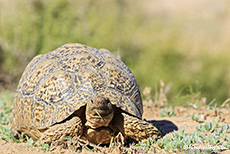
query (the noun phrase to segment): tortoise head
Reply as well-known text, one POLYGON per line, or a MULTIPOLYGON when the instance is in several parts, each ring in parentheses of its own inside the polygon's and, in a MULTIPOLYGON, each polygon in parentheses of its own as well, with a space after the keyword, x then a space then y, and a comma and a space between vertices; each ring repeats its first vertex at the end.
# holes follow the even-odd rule
POLYGON ((95 128, 101 127, 103 126, 107 127, 113 118, 114 112, 112 105, 109 99, 104 97, 98 96, 92 98, 91 99, 88 103, 87 101, 86 110, 86 120, 87 120, 85 125, 88 127, 95 128))

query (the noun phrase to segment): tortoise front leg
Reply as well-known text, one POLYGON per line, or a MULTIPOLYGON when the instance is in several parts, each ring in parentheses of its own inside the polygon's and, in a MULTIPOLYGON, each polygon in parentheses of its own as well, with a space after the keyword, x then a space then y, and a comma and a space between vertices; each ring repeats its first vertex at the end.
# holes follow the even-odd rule
POLYGON ((126 136, 128 136, 138 141, 149 138, 149 137, 157 139, 160 138, 161 134, 159 130, 150 123, 149 123, 145 121, 129 115, 125 113, 120 113, 122 114, 115 115, 113 121, 116 128, 126 136))
POLYGON ((63 123, 59 124, 55 124, 55 125, 51 127, 43 133, 39 140, 40 140, 40 143, 44 143, 49 144, 53 143, 57 141, 64 141, 66 140, 62 137, 68 136, 73 138, 75 137, 79 137, 81 136, 83 132, 83 128, 81 120, 79 117, 73 117, 73 118, 63 123))

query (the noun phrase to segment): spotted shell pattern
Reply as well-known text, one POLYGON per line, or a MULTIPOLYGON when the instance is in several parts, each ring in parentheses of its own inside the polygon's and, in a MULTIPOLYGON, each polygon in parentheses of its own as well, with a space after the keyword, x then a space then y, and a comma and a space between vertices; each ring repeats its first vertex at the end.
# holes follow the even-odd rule
POLYGON ((43 55, 36 56, 27 66, 21 78, 17 89, 12 118, 12 125, 19 130, 26 129, 26 130, 34 128, 41 129, 46 128, 58 122, 61 122, 88 102, 92 97, 99 96, 104 96, 109 98, 112 104, 135 116, 140 118, 142 117, 143 109, 142 102, 138 85, 133 75, 124 63, 107 50, 105 49, 97 49, 76 43, 71 44, 66 44, 53 51, 43 55))

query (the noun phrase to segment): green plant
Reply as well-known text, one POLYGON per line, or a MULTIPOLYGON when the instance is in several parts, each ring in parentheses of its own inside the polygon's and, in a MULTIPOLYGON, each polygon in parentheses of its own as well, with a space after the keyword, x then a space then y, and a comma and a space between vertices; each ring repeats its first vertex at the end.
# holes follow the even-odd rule
POLYGON ((21 139, 16 139, 13 134, 12 130, 6 126, 0 125, 0 140, 4 140, 8 142, 14 142, 18 143, 22 141, 21 139))
POLYGON ((191 120, 193 120, 200 123, 201 122, 203 121, 199 120, 200 118, 200 116, 195 116, 195 114, 193 114, 189 116, 193 119, 191 120))
POLYGON ((221 127, 221 131, 225 132, 226 133, 230 133, 230 126, 227 124, 223 124, 221 127))
POLYGON ((0 102, 0 140, 4 140, 8 142, 21 142, 21 139, 16 139, 13 134, 12 130, 9 128, 9 124, 11 117, 12 107, 13 109, 12 105, 8 106, 7 107, 7 102, 10 101, 11 98, 5 93, 1 93, 0 102))
POLYGON ((230 149, 230 136, 223 145, 225 148, 230 149))
POLYGON ((160 115, 162 117, 168 117, 166 116, 171 117, 176 115, 172 108, 172 107, 168 108, 165 108, 161 110, 160 115))
POLYGON ((41 150, 48 151, 50 150, 50 146, 47 144, 42 144, 41 146, 41 150))
POLYGON ((199 103, 199 102, 201 98, 201 86, 198 81, 196 81, 194 87, 193 85, 189 85, 188 88, 188 94, 184 97, 186 98, 192 103, 199 103))
POLYGON ((156 140, 152 138, 148 138, 148 139, 144 141, 144 140, 141 141, 134 146, 135 148, 139 148, 145 151, 149 151, 151 149, 155 149, 154 145, 155 141, 156 140))
POLYGON ((10 121, 11 118, 11 114, 13 106, 8 106, 7 108, 7 102, 4 98, 0 98, 0 124, 4 125, 8 125, 10 121))
POLYGON ((216 104, 212 106, 208 106, 207 109, 208 110, 213 110, 217 109, 217 104, 216 104))
POLYGON ((205 122, 205 124, 198 126, 196 128, 197 131, 208 132, 213 132, 215 129, 220 127, 219 122, 217 122, 214 120, 211 122, 205 122))
POLYGON ((23 144, 26 146, 33 146, 38 145, 38 142, 35 142, 31 137, 30 139, 27 135, 25 140, 27 141, 23 144))
POLYGON ((207 122, 204 124, 197 127, 198 130, 193 132, 192 134, 185 133, 184 129, 177 131, 176 130, 172 136, 167 136, 157 141, 156 143, 160 148, 166 150, 164 151, 172 152, 177 151, 186 150, 186 153, 190 153, 189 151, 193 149, 196 149, 198 153, 201 152, 209 153, 214 151, 221 150, 225 150, 225 148, 230 148, 230 137, 227 138, 226 131, 227 131, 229 126, 228 125, 224 125, 220 126, 219 122, 213 121, 211 122, 207 122), (196 146, 197 143, 202 146, 196 146), (207 145, 201 145, 205 143, 209 144, 207 145), (202 149, 197 149, 200 148, 202 149))
POLYGON ((168 136, 164 138, 157 141, 156 143, 161 149, 165 149, 164 150, 169 152, 181 150, 183 149, 185 145, 191 145, 192 142, 193 144, 192 137, 190 136, 186 133, 185 133, 184 129, 183 129, 178 132, 174 131, 174 133, 172 137, 168 136))
POLYGON ((214 105, 212 105, 213 103, 216 99, 213 99, 207 106, 206 109, 209 110, 216 110, 218 106, 216 102, 214 105))
POLYGON ((202 153, 208 154, 208 152, 205 152, 201 150, 194 150, 192 151, 185 151, 185 154, 204 154, 202 153))

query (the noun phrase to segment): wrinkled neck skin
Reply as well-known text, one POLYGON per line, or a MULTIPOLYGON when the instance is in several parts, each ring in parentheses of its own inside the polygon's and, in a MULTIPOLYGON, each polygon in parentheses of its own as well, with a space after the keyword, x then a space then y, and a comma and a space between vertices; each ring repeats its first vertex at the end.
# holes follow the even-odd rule
POLYGON ((111 103, 109 100, 109 99, 102 97, 97 97, 99 96, 92 98, 91 101, 88 102, 86 106, 86 123, 85 125, 90 128, 94 128, 104 127, 102 126, 107 127, 113 118, 114 114, 114 111, 111 103))

